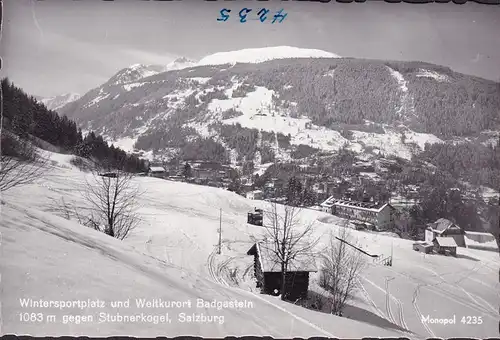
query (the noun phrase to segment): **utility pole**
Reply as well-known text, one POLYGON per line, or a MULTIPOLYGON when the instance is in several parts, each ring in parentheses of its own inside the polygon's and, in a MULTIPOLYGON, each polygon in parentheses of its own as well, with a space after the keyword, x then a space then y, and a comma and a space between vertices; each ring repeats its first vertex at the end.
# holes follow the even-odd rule
POLYGON ((393 242, 391 242, 391 255, 390 262, 390 266, 392 266, 393 258, 393 242))
POLYGON ((220 208, 220 218, 219 235, 219 252, 217 253, 221 254, 221 247, 222 243, 221 241, 222 225, 222 208, 220 208))

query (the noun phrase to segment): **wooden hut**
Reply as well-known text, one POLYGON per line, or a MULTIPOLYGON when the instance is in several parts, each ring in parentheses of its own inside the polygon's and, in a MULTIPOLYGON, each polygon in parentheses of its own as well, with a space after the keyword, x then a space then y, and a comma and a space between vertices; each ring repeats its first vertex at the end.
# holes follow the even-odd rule
POLYGON ((435 251, 438 253, 442 254, 446 254, 447 252, 454 256, 456 256, 457 252, 457 245, 454 238, 452 237, 436 237, 433 242, 435 251))
POLYGON ((264 210, 255 208, 255 211, 253 212, 249 212, 247 215, 247 223, 258 226, 263 226, 263 211, 264 210))
MULTIPOLYGON (((255 243, 246 254, 254 256, 254 265, 255 275, 257 282, 257 287, 261 288, 261 291, 266 294, 281 294, 281 286, 282 274, 281 263, 277 258, 276 254, 272 250, 272 244, 268 243, 255 243)), ((298 256, 292 261, 288 265, 285 282, 286 299, 293 301, 298 299, 307 297, 309 281, 309 272, 318 272, 315 259, 312 255, 298 256)))
POLYGON ((153 177, 162 178, 166 177, 167 173, 164 167, 160 166, 150 166, 148 170, 148 172, 149 176, 153 177))

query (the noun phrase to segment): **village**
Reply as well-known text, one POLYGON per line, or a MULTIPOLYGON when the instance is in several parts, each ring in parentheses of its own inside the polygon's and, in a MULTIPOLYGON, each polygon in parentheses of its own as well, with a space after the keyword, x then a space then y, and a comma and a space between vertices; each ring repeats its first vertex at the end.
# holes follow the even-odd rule
MULTIPOLYGON (((304 187, 308 186, 314 194, 312 199, 305 204, 300 201, 296 204, 302 209, 312 209, 321 211, 346 220, 350 228, 369 233, 390 233, 397 229, 396 222, 397 211, 402 207, 390 200, 376 202, 372 196, 360 201, 356 200, 348 194, 354 191, 355 183, 347 189, 342 197, 332 194, 339 185, 346 184, 339 180, 304 172, 301 177, 300 182, 304 187)), ((240 176, 236 170, 227 165, 214 162, 195 160, 185 160, 174 164, 151 165, 148 172, 141 175, 220 188, 236 192, 240 195, 253 200, 280 203, 287 203, 288 182, 281 178, 270 178, 257 189, 254 176, 240 176)), ((412 249, 425 255, 449 256, 458 257, 461 248, 469 247, 468 243, 476 245, 494 240, 494 235, 487 233, 466 231, 455 223, 445 218, 440 218, 422 227, 421 236, 412 243, 412 249)), ((282 271, 280 263, 273 251, 269 249, 259 240, 245 254, 254 257, 254 275, 256 287, 264 294, 276 295, 280 292, 282 271)), ((293 300, 306 298, 309 291, 309 274, 318 272, 315 257, 301 253, 291 264, 285 275, 287 298, 293 300)), ((392 266, 394 261, 391 249, 391 255, 371 254, 338 237, 338 240, 358 252, 385 266, 392 266)), ((266 218, 262 209, 257 208, 247 213, 247 224, 266 228, 266 218)), ((373 167, 369 163, 358 162, 355 168, 360 174, 374 172, 373 167)))
MULTIPOLYGON (((160 178, 175 181, 179 181, 227 189, 238 193, 248 198, 258 200, 282 200, 288 184, 286 176, 275 176, 264 180, 257 174, 243 174, 233 166, 214 161, 191 159, 186 159, 167 162, 151 162, 148 166, 148 171, 138 175, 160 178), (238 186, 236 190, 231 190, 233 186, 238 186)), ((310 206, 321 203, 342 187, 348 187, 344 196, 352 198, 350 193, 354 193, 356 186, 362 184, 364 180, 377 180, 375 171, 385 172, 395 162, 385 161, 377 161, 375 167, 368 162, 358 161, 350 169, 358 175, 354 178, 319 174, 317 169, 306 164, 298 163, 300 170, 300 181, 302 186, 310 189, 313 202, 308 202, 310 206)))

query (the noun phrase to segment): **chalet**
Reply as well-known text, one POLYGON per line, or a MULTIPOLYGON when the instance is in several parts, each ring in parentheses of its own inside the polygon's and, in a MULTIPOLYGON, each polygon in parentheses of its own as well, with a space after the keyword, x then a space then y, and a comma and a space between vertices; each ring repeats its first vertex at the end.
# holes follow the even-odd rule
POLYGON ((433 242, 436 237, 449 237, 453 238, 457 246, 464 247, 466 246, 465 239, 465 232, 461 228, 451 221, 445 218, 441 218, 433 223, 428 224, 425 233, 425 241, 431 243, 433 242))
MULTIPOLYGON (((266 294, 271 294, 280 293, 281 287, 282 273, 281 264, 272 250, 272 243, 263 243, 254 243, 246 255, 254 255, 254 265, 255 275, 257 282, 257 287, 261 288, 261 291, 266 294)), ((309 273, 318 271, 315 259, 312 255, 298 256, 288 264, 287 272, 285 276, 285 283, 286 299, 293 301, 298 299, 307 297, 309 285, 309 273)))
POLYGON ((167 174, 165 168, 160 166, 150 166, 148 170, 148 175, 152 177, 165 177, 167 174))
POLYGON ((372 229, 381 230, 393 229, 395 223, 394 218, 394 214, 395 208, 388 203, 384 203, 362 202, 336 199, 331 196, 320 205, 324 211, 343 218, 350 219, 368 224, 372 229))
POLYGON ((254 190, 246 193, 246 197, 250 199, 257 200, 262 200, 264 197, 264 192, 260 190, 254 190))
POLYGON ((456 256, 457 252, 457 245, 453 237, 435 237, 433 241, 435 251, 438 253, 443 254, 449 253, 454 256, 456 256))

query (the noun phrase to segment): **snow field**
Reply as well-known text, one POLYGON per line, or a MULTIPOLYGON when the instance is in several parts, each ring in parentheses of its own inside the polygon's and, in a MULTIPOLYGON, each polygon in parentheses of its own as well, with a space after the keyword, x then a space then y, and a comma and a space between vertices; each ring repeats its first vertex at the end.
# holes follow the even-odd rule
MULTIPOLYGON (((432 334, 440 337, 459 336, 490 337, 497 333, 498 315, 492 308, 498 305, 497 271, 499 263, 498 255, 492 252, 459 248, 457 258, 435 255, 423 255, 412 250, 411 241, 352 230, 352 234, 368 252, 389 256, 393 245, 393 268, 371 263, 361 276, 363 287, 342 318, 309 310, 280 300, 274 297, 257 294, 253 280, 252 256, 244 256, 254 240, 262 235, 262 228, 246 224, 246 213, 255 207, 268 208, 266 202, 252 201, 225 190, 138 176, 134 181, 145 193, 140 202, 141 226, 133 231, 127 239, 119 241, 63 218, 62 202, 83 211, 85 205, 80 192, 86 176, 68 163, 72 156, 52 154, 52 170, 34 184, 14 189, 3 195, 1 231, 3 252, 2 271, 2 307, 5 312, 3 332, 42 335, 63 334, 104 336, 122 334, 137 336, 182 335, 225 336, 229 335, 314 336, 356 337, 371 336, 405 336, 424 339, 432 334), (126 324, 99 322, 75 324, 25 324, 16 319, 21 310, 18 299, 25 297, 55 299, 82 299, 123 300, 143 297, 169 299, 245 299, 254 303, 254 308, 242 310, 236 314, 234 310, 198 310, 210 315, 225 316, 225 324, 187 324, 174 321, 167 325, 147 323, 126 324), (457 315, 457 325, 421 324, 420 314, 441 318, 457 315), (461 325, 460 316, 481 316, 483 325, 461 325), (222 255, 216 254, 220 208, 222 208, 222 255), (409 329, 414 333, 400 333, 400 327, 409 329), (387 286, 385 279, 394 277, 387 286), (376 314, 381 314, 389 320, 384 320, 376 314)), ((302 210, 301 219, 304 223, 315 222, 317 236, 326 241, 330 230, 340 231, 341 219, 315 210, 302 210)), ((60 319, 65 314, 84 315, 84 310, 49 311, 60 319)), ((144 311, 134 308, 118 311, 124 315, 144 311)), ((104 310, 114 314, 117 310, 107 306, 104 310)), ((171 316, 181 311, 170 311, 171 316)), ((158 314, 164 310, 149 311, 158 314)))

